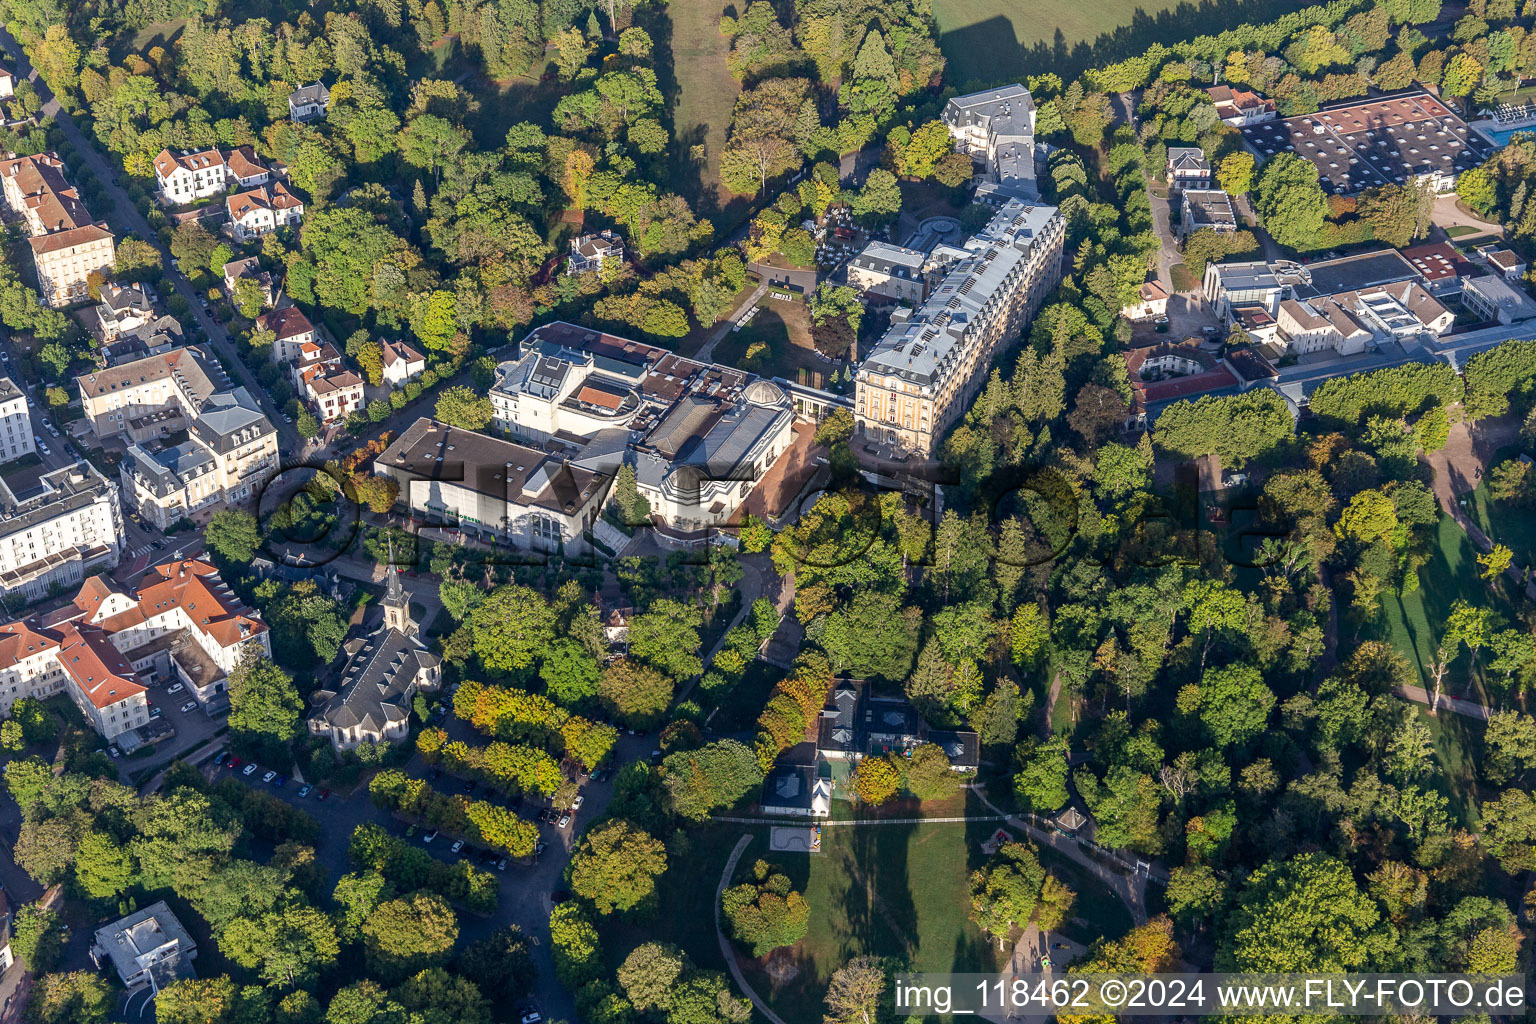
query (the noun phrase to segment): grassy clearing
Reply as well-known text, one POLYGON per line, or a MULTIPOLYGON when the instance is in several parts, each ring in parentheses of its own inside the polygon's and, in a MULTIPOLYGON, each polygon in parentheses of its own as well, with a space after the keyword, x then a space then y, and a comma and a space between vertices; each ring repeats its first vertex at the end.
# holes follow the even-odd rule
POLYGON ((1453 225, 1445 228, 1447 236, 1453 239, 1468 236, 1481 234, 1483 230, 1467 225, 1453 225))
MULTIPOLYGON (((547 81, 532 77, 521 77, 505 83, 487 79, 478 69, 472 69, 467 86, 479 102, 479 107, 467 119, 467 125, 479 145, 492 149, 504 144, 507 128, 526 120, 548 128, 550 113, 561 98, 570 91, 570 85, 553 80, 547 81)), ((547 66, 547 62, 536 62, 528 74, 541 75, 547 66)))
MULTIPOLYGON (((601 924, 605 952, 614 970, 635 947, 647 941, 671 942, 682 948, 699 967, 723 971, 726 966, 720 952, 714 925, 714 894, 725 863, 743 831, 741 826, 713 825, 690 831, 687 850, 670 856, 671 865, 658 884, 658 912, 653 920, 601 924)), ((742 858, 748 867, 752 856, 768 853, 767 828, 755 830, 757 837, 742 858)))
POLYGON ((1032 4, 1026 9, 1008 0, 936 0, 934 7, 942 47, 950 67, 945 79, 961 86, 968 81, 991 81, 1046 70, 1053 57, 1065 57, 1075 44, 1089 43, 1119 26, 1130 24, 1138 15, 1153 14, 1175 7, 1173 0, 1104 0, 1096 5, 1055 1, 1032 4))
MULTIPOLYGON (((1536 555, 1536 519, 1529 508, 1507 502, 1495 502, 1489 493, 1487 480, 1483 479, 1468 497, 1467 512, 1492 541, 1506 545, 1513 553, 1517 564, 1530 564, 1536 555)), ((1490 464, 1495 466, 1506 459, 1517 456, 1521 449, 1511 445, 1496 452, 1490 464)))
POLYGON ((799 380, 805 374, 804 382, 819 388, 834 366, 814 353, 809 307, 802 302, 777 300, 765 297, 759 302, 759 311, 749 323, 739 331, 730 332, 714 349, 713 358, 719 363, 746 369, 766 377, 781 376, 790 380, 799 380), (760 344, 765 345, 766 349, 755 348, 760 344))
POLYGON ((1107 0, 1096 3, 1075 3, 1070 0, 1044 0, 1024 5, 1013 0, 935 0, 934 9, 940 32, 940 45, 947 59, 946 83, 962 88, 1020 80, 1026 75, 1051 71, 1071 77, 1088 68, 1143 54, 1153 42, 1167 43, 1222 31, 1244 22, 1262 23, 1298 6, 1291 0, 1247 0, 1243 3, 1217 0, 1107 0))
MULTIPOLYGON (((718 184, 719 164, 739 87, 725 62, 731 44, 719 31, 719 20, 725 7, 721 0, 676 0, 665 7, 670 21, 672 72, 677 88, 672 112, 674 165, 672 179, 675 187, 690 199, 709 199, 714 210, 726 206, 729 196, 718 184), (693 153, 696 146, 703 146, 703 161, 695 159, 693 153)), ((725 226, 717 219, 717 230, 725 226)))
MULTIPOLYGON (((1476 604, 1489 604, 1509 621, 1514 619, 1501 593, 1493 597, 1478 575, 1475 547, 1453 520, 1443 514, 1431 542, 1430 560, 1420 569, 1420 588, 1415 592, 1399 596, 1389 593, 1383 596, 1384 629, 1380 635, 1404 654, 1421 675, 1422 686, 1433 686, 1427 667, 1432 663, 1452 604, 1459 599, 1476 604)), ((1487 689, 1482 684, 1481 667, 1471 675, 1472 685, 1468 686, 1469 657, 1464 648, 1452 664, 1445 681, 1447 694, 1487 701, 1487 689)))
MULTIPOLYGON (((849 958, 866 953, 908 959, 914 971, 991 971, 998 965, 996 943, 987 939, 969 920, 968 871, 980 863, 979 841, 987 834, 986 823, 918 825, 828 828, 823 831, 823 851, 815 856, 782 855, 778 862, 806 895, 812 912, 808 934, 776 967, 777 982, 758 964, 748 968, 754 987, 788 1021, 819 1020, 828 979, 849 958)), ((767 856, 766 843, 754 842, 743 857, 741 869, 748 870, 754 858, 767 856)))
POLYGON ((1170 269, 1171 280, 1174 290, 1178 292, 1185 292, 1199 289, 1200 283, 1189 268, 1183 263, 1173 265, 1170 269))
POLYGON ((1416 706, 1417 713, 1429 729, 1442 775, 1433 784, 1449 801, 1451 810, 1462 826, 1475 829, 1479 819, 1478 811, 1479 795, 1476 766, 1482 759, 1485 725, 1480 721, 1448 713, 1432 716, 1425 706, 1416 706))
POLYGON ((182 18, 152 23, 130 36, 119 36, 111 47, 114 59, 119 61, 128 53, 146 53, 155 46, 160 46, 169 51, 174 41, 182 35, 188 19, 182 18))

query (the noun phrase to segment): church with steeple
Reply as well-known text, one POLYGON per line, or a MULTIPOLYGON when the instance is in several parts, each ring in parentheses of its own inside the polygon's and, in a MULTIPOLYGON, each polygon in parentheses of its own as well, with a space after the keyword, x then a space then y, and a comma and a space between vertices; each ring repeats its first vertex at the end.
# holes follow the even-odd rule
POLYGON ((371 635, 350 640, 342 648, 345 660, 336 685, 315 691, 311 699, 314 708, 308 719, 310 735, 327 736, 337 750, 350 750, 364 742, 397 742, 407 737, 414 698, 418 692, 438 690, 442 682, 440 657, 428 651, 411 616, 409 599, 390 549, 390 563, 386 567, 385 595, 381 604, 383 620, 371 635))

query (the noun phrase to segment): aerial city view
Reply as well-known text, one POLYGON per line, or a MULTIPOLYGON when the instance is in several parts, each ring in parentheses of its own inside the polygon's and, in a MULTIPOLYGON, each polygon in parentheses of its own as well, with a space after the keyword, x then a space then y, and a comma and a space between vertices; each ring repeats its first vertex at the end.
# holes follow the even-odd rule
POLYGON ((0 0, 0 1024, 872 1024, 1378 1017, 1400 1024, 1524 1019, 1536 918, 1536 0, 439 0, 0 0))

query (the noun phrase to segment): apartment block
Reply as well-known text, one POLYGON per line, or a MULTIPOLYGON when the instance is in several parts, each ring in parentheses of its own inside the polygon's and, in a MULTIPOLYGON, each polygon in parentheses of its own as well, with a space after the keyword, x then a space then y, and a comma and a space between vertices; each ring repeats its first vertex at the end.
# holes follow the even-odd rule
POLYGON ((0 178, 7 207, 23 217, 29 235, 39 235, 81 227, 94 223, 77 191, 65 178, 63 162, 50 152, 0 161, 0 178))
POLYGON ((6 462, 26 456, 36 450, 35 438, 30 417, 30 411, 26 395, 7 375, 0 378, 0 462, 6 462))
POLYGON ((276 468, 278 457, 277 433, 255 400, 244 387, 234 387, 212 360, 198 347, 185 347, 77 377, 85 416, 99 438, 123 436, 132 443, 121 469, 124 498, 142 514, 165 527, 219 503, 237 505, 254 497, 265 474, 276 468), (169 448, 163 441, 185 429, 189 439, 169 448))
POLYGON ((941 115, 959 152, 967 154, 982 165, 986 180, 976 190, 978 201, 1003 202, 1009 199, 1033 200, 1038 196, 1034 165, 1036 108, 1029 90, 1019 83, 949 99, 941 115))
POLYGON ((88 298, 88 278, 95 272, 110 273, 115 262, 115 240, 113 234, 102 225, 89 224, 80 227, 27 238, 33 256, 42 304, 55 308, 65 307, 88 298))
POLYGON ((1065 224, 1055 207, 1032 206, 1013 198, 1005 202, 985 228, 965 243, 963 257, 955 260, 921 306, 914 310, 897 309, 889 329, 857 369, 855 403, 856 428, 866 438, 924 456, 932 455, 944 431, 968 408, 994 357, 1019 336, 1044 299, 1060 280, 1065 224))
POLYGON ((95 567, 115 567, 122 551, 123 529, 118 490, 98 471, 84 460, 40 475, 28 486, 0 481, 0 595, 19 594, 30 601, 46 597, 53 588, 77 584, 95 567))
POLYGON ((284 227, 301 224, 304 211, 303 203, 279 182, 229 196, 225 201, 229 229, 238 242, 258 238, 284 227))

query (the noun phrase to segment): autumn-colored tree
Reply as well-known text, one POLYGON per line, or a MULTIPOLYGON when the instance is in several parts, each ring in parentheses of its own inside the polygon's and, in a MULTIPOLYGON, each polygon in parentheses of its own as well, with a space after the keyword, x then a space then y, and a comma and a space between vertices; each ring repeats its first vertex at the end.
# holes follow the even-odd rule
POLYGON ((870 757, 861 762, 853 774, 852 780, 856 791, 862 800, 872 805, 878 806, 886 802, 896 794, 901 782, 901 772, 885 757, 876 758, 870 757))

